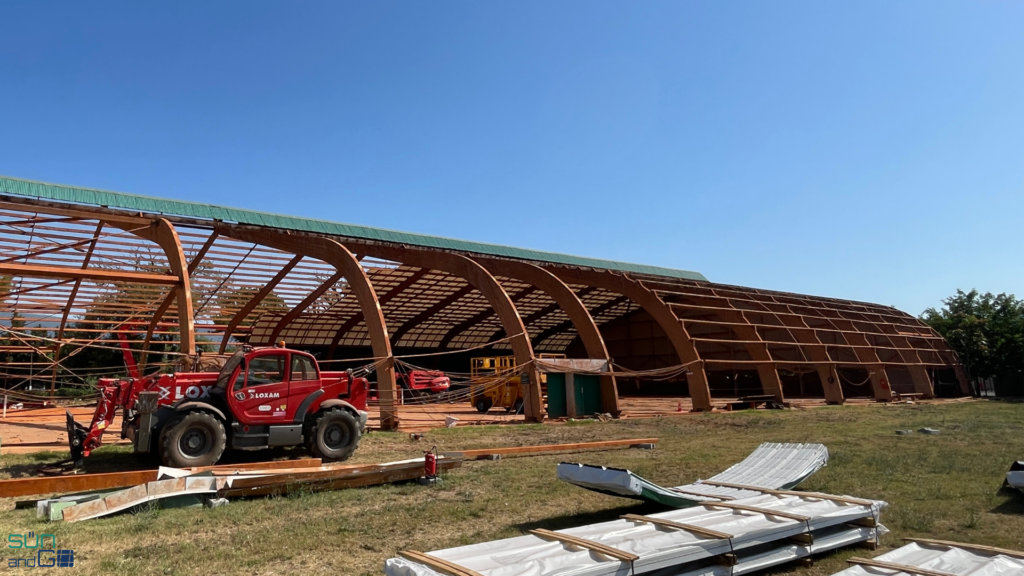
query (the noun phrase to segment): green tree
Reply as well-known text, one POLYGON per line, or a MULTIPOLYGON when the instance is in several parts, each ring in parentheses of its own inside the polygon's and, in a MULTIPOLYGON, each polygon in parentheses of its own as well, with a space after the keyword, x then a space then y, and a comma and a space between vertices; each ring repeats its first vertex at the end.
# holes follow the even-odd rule
POLYGON ((1024 301, 1017 299, 1014 295, 985 293, 980 295, 976 289, 969 292, 957 290, 956 294, 944 300, 942 309, 929 308, 922 313, 920 318, 942 335, 957 353, 971 377, 986 377, 1019 378, 1024 369, 1024 301))

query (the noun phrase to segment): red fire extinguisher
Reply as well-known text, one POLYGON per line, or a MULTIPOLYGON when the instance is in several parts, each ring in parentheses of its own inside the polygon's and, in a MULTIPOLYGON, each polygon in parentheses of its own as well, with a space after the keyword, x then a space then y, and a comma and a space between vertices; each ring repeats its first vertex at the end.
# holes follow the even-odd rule
POLYGON ((428 478, 436 478, 437 470, 437 449, 435 445, 431 450, 425 451, 424 461, 425 465, 425 476, 428 478))

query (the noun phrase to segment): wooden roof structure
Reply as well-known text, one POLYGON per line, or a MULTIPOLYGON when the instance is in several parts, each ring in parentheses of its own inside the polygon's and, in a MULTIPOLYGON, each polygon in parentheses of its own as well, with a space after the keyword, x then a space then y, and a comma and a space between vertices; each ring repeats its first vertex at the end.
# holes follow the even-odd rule
MULTIPOLYGON (((34 351, 42 357, 37 374, 59 373, 65 350, 100 343, 124 334, 141 353, 158 342, 192 355, 198 343, 226 354, 244 342, 263 346, 283 339, 293 346, 323 349, 326 358, 345 348, 371 349, 373 358, 388 360, 395 348, 436 352, 488 346, 515 356, 517 365, 529 365, 536 353, 565 351, 575 342, 590 358, 609 359, 601 327, 641 309, 655 320, 681 365, 686 365, 688 389, 697 410, 713 407, 706 372, 723 367, 756 371, 765 392, 783 400, 779 369, 817 371, 828 401, 843 401, 837 368, 867 369, 875 398, 889 399, 892 371, 908 374, 916 391, 926 396, 934 393, 930 369, 955 368, 962 393, 970 393, 956 357, 943 338, 918 319, 889 306, 717 284, 696 273, 566 256, 500 247, 474 249, 475 243, 437 242, 366 233, 354 237, 309 230, 313 225, 287 228, 200 217, 187 205, 164 200, 159 214, 137 209, 136 197, 109 192, 69 197, 60 189, 47 196, 35 182, 29 194, 0 177, 0 323, 11 351, 34 351)), ((376 367, 384 407, 394 389, 393 366, 385 360, 376 367)), ((533 386, 525 407, 530 420, 543 418, 538 386, 533 386)), ((615 379, 605 376, 601 391, 605 406, 616 406, 615 379)), ((8 361, 6 373, 18 372, 8 361)))

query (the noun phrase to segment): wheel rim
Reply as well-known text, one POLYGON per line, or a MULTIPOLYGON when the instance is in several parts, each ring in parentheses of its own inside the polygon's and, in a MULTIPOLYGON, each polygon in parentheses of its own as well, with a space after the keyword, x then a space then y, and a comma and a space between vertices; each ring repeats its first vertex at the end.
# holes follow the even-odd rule
POLYGON ((212 438, 207 430, 196 428, 189 428, 181 437, 179 441, 179 447, 181 452, 188 457, 197 457, 206 453, 212 443, 212 438))
POLYGON ((332 450, 337 450, 345 447, 348 443, 349 434, 346 426, 336 423, 331 423, 325 430, 323 434, 323 440, 325 445, 332 450))

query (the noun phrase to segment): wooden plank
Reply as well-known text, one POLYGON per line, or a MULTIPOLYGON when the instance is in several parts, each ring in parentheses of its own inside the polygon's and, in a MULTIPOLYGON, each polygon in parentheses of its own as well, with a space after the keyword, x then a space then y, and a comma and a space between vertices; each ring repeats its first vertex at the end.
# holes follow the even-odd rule
POLYGON ((271 461, 250 463, 232 464, 223 464, 201 467, 195 467, 188 469, 194 473, 209 471, 231 471, 235 470, 239 471, 281 469, 292 468, 311 468, 323 465, 321 458, 306 458, 302 459, 271 461))
POLYGON ((705 480, 700 482, 703 484, 745 490, 756 491, 772 495, 795 496, 803 498, 826 500, 862 506, 871 506, 875 503, 869 500, 861 499, 845 496, 838 496, 815 492, 803 492, 799 491, 770 489, 756 486, 714 481, 709 480, 705 480))
POLYGON ((641 444, 655 444, 659 442, 659 438, 642 438, 636 439, 560 444, 496 448, 465 450, 451 454, 461 454, 464 459, 474 459, 486 456, 497 455, 525 455, 545 453, 621 447, 626 447, 641 444))
MULTIPOLYGON (((393 470, 402 470, 409 469, 424 473, 424 462, 416 462, 396 464, 373 464, 353 465, 341 467, 302 469, 292 471, 272 472, 272 477, 240 478, 233 481, 232 488, 244 488, 269 485, 270 484, 284 484, 325 480, 340 479, 357 474, 377 472, 382 473, 393 470)), ((259 471, 243 471, 243 474, 259 474, 259 471)), ((439 459, 438 463, 446 461, 446 459, 439 459)))
POLYGON ((591 550, 600 554, 625 562, 632 562, 639 559, 639 556, 593 541, 573 536, 544 529, 536 529, 530 531, 530 533, 543 539, 560 541, 564 544, 568 544, 591 550))
POLYGON ((1024 559, 1024 552, 982 545, 962 543, 942 540, 915 538, 903 538, 904 541, 922 544, 946 547, 991 554, 999 554, 1020 559, 1024 559))
POLYGON ((133 486, 157 480, 157 470, 141 470, 143 471, 122 472, 51 477, 35 477, 0 480, 0 497, 4 498, 29 495, 91 491, 101 489, 133 486))
POLYGON ((54 278, 87 279, 109 281, 132 282, 148 285, 167 285, 174 286, 179 284, 179 277, 168 275, 131 272, 118 270, 92 269, 85 269, 62 266, 50 266, 15 264, 0 264, 0 273, 15 276, 24 276, 38 278, 54 278))
POLYGON ((421 552, 412 550, 406 551, 399 551, 398 555, 409 560, 422 564, 438 572, 452 576, 483 576, 482 574, 431 555, 421 552))
MULTIPOLYGON (((82 492, 134 486, 158 480, 158 470, 140 470, 136 471, 62 476, 46 476, 0 480, 0 498, 45 494, 82 492)), ((221 471, 227 473, 300 467, 313 467, 321 465, 321 459, 290 460, 197 467, 189 470, 194 473, 206 471, 221 471)))
MULTIPOLYGON (((219 489, 218 497, 241 497, 286 494, 293 491, 321 491, 372 486, 416 479, 424 475, 423 463, 413 463, 403 467, 378 470, 348 472, 331 477, 308 480, 290 481, 280 481, 271 476, 255 479, 239 479, 234 482, 232 487, 219 489), (246 487, 238 487, 242 483, 246 487)), ((438 460, 438 471, 446 471, 461 466, 461 460, 438 460)))
POLYGON ((681 523, 665 519, 651 517, 633 514, 627 514, 619 517, 620 518, 637 522, 648 523, 663 527, 689 532, 698 536, 713 539, 731 539, 733 535, 690 524, 681 523))
POLYGON ((957 576, 956 574, 940 571, 933 570, 907 565, 877 560, 853 557, 846 560, 850 564, 894 570, 917 576, 957 576))
POLYGON ((808 521, 810 517, 783 511, 767 508, 724 502, 702 502, 701 505, 707 508, 726 508, 736 510, 747 511, 762 514, 768 516, 775 516, 804 522, 808 521))

